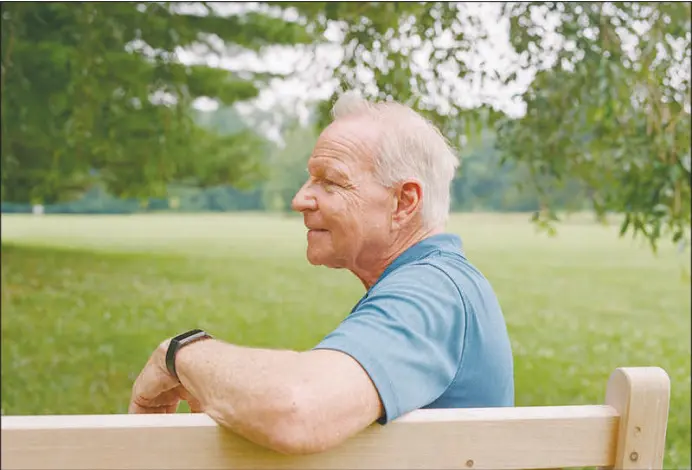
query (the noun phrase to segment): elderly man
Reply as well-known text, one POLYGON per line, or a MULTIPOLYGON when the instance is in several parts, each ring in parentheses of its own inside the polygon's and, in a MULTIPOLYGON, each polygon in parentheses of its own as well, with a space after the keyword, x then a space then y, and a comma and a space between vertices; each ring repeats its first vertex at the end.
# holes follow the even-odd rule
POLYGON ((311 264, 348 269, 361 280, 367 292, 345 319, 312 350, 302 352, 250 348, 229 344, 198 330, 161 342, 133 385, 130 413, 174 413, 181 400, 187 400, 192 412, 204 412, 220 424, 254 442, 283 453, 298 454, 328 450, 376 422, 383 425, 412 410, 423 408, 447 408, 513 406, 514 395, 512 354, 502 311, 490 284, 465 256, 458 236, 443 232, 449 209, 450 184, 459 161, 434 126, 406 106, 394 103, 369 103, 352 94, 344 94, 333 108, 334 121, 321 133, 308 163, 309 178, 293 199, 293 208, 303 214, 308 233, 307 258, 311 264))

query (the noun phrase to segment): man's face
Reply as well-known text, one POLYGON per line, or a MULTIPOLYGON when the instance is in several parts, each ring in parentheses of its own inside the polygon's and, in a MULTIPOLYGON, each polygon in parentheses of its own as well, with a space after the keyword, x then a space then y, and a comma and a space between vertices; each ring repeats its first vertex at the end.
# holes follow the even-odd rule
POLYGON ((373 144, 377 130, 373 124, 361 119, 344 119, 333 123, 320 135, 308 163, 309 178, 293 199, 292 208, 303 213, 305 225, 309 229, 307 255, 309 263, 336 268, 350 268, 375 256, 386 247, 390 235, 391 217, 394 201, 392 192, 377 182, 373 174, 373 144))

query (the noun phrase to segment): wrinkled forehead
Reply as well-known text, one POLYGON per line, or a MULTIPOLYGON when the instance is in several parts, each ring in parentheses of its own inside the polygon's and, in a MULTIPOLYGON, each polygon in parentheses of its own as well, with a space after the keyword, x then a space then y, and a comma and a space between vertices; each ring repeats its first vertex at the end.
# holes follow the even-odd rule
POLYGON ((310 160, 331 160, 335 165, 348 167, 351 171, 373 171, 373 159, 377 150, 377 143, 380 132, 379 126, 372 120, 366 117, 345 117, 333 122, 320 134, 312 153, 310 160))

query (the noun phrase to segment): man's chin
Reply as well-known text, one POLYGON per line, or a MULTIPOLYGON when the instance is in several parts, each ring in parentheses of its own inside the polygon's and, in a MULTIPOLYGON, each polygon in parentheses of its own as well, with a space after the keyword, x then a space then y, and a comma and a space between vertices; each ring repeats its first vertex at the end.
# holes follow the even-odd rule
POLYGON ((319 253, 316 253, 309 249, 307 251, 307 259, 310 264, 315 266, 326 265, 326 258, 319 253))
POLYGON ((324 266, 330 268, 336 268, 341 267, 334 263, 333 258, 326 253, 316 250, 311 250, 308 246, 307 253, 307 259, 310 264, 314 266, 324 266))
POLYGON ((322 264, 319 260, 314 258, 309 255, 307 257, 308 262, 312 265, 314 266, 318 266, 322 264))

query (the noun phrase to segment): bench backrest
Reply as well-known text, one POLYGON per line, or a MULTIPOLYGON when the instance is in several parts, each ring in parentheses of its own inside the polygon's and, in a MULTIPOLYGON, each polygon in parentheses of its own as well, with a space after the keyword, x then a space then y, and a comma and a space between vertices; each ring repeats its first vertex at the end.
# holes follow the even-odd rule
POLYGON ((610 376, 604 405, 467 409, 417 410, 385 426, 373 425, 337 448, 324 453, 301 456, 286 456, 259 447, 221 427, 205 414, 37 416, 3 416, 2 421, 2 469, 106 469, 213 469, 244 468, 269 469, 460 468, 527 469, 577 467, 662 468, 670 393, 670 381, 664 370, 654 367, 618 369, 610 376))

